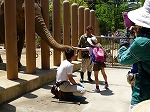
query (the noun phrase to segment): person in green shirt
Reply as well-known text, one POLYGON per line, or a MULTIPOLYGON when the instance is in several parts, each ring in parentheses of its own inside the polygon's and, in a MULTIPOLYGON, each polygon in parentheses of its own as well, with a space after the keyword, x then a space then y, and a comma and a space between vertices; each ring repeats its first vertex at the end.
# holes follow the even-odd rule
MULTIPOLYGON (((93 69, 93 64, 91 64, 91 59, 90 58, 89 51, 82 51, 81 53, 82 63, 81 61, 80 75, 81 79, 80 77, 80 82, 84 82, 84 74, 87 70, 88 81, 90 82, 94 82, 93 81, 91 77, 91 73, 93 69)), ((78 43, 78 47, 83 48, 90 46, 90 45, 87 40, 87 38, 90 38, 94 36, 92 33, 93 33, 93 26, 87 26, 86 28, 86 32, 82 35, 81 36, 78 43)), ((76 54, 78 54, 79 50, 77 50, 76 54)))
POLYGON ((131 102, 131 108, 141 102, 145 100, 146 100, 150 99, 150 60, 150 0, 145 0, 144 6, 138 9, 128 12, 128 17, 134 24, 135 22, 135 26, 131 26, 130 29, 130 30, 135 32, 137 34, 137 38, 135 38, 133 43, 128 48, 125 46, 120 47, 119 51, 118 52, 118 59, 119 63, 126 65, 131 65, 135 63, 138 63, 138 73, 136 77, 135 85, 133 88, 131 102))

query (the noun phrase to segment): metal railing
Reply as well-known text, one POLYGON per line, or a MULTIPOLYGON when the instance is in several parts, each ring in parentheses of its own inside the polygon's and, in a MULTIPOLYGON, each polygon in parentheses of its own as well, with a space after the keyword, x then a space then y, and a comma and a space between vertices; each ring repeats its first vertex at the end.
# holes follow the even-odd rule
MULTIPOLYGON (((118 52, 120 44, 120 39, 123 39, 120 37, 110 37, 104 36, 106 37, 96 36, 98 39, 98 40, 102 45, 106 52, 106 64, 113 67, 114 66, 124 66, 120 64, 119 65, 118 58, 118 52)), ((133 41, 133 38, 128 38, 130 43, 134 42, 133 41)))

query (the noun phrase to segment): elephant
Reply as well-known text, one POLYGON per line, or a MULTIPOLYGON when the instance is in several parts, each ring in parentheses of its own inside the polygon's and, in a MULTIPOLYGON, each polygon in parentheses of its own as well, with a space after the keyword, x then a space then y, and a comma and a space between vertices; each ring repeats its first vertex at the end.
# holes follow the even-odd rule
MULTIPOLYGON (((41 10, 42 10, 40 4, 39 5, 39 0, 35 0, 34 7, 35 5, 35 31, 49 46, 55 50, 60 51, 64 51, 72 47, 68 45, 63 45, 56 42, 55 39, 54 39, 46 26, 46 25, 43 18, 41 10)), ((17 42, 18 60, 18 67, 22 66, 21 65, 20 60, 23 47, 25 40, 25 19, 24 14, 25 16, 24 11, 24 0, 16 0, 16 11, 17 27, 17 37, 19 37, 19 40, 17 42)), ((5 42, 5 32, 4 15, 4 0, 0 0, 0 44, 6 43, 5 42)), ((1 60, 0 60, 1 63, 3 61, 1 60)))

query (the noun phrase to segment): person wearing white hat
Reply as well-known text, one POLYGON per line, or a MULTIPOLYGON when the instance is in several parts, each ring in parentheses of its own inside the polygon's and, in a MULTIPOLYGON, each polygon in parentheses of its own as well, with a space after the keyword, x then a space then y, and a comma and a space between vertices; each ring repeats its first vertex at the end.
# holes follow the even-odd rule
MULTIPOLYGON (((130 65, 136 63, 138 63, 138 73, 136 77, 135 85, 133 88, 131 102, 131 108, 136 105, 143 101, 150 99, 150 60, 150 0, 145 0, 144 6, 140 8, 132 11, 128 12, 128 17, 134 24, 135 22, 135 26, 131 26, 130 30, 137 31, 134 33, 137 33, 137 38, 135 38, 133 43, 131 44, 129 48, 123 46, 119 49, 118 56, 118 61, 122 64, 126 65, 130 65)), ((143 111, 138 111, 141 112, 143 111)))

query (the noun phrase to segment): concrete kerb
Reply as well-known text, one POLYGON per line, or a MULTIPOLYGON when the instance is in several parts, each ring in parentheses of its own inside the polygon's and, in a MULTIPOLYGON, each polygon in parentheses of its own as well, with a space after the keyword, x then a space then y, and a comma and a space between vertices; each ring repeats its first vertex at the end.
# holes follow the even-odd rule
MULTIPOLYGON (((57 67, 56 65, 53 69, 47 70, 42 70, 38 69, 36 74, 32 74, 18 73, 18 79, 16 80, 8 80, 6 75, 0 77, 0 105, 4 103, 12 100, 30 91, 32 91, 39 88, 40 87, 54 80, 55 80, 56 77, 57 67)), ((77 61, 73 61, 74 67, 73 66, 73 71, 76 71, 80 69, 81 63, 82 62, 77 61)))

